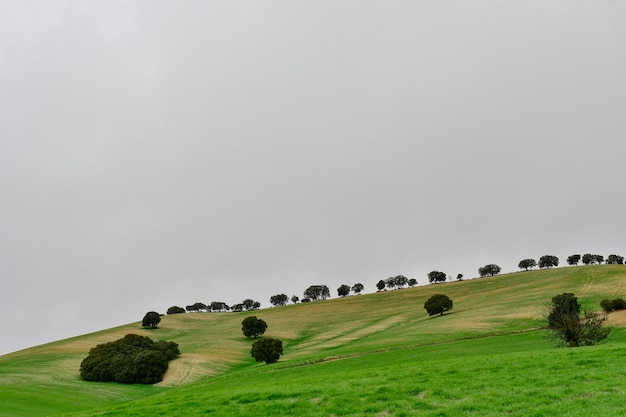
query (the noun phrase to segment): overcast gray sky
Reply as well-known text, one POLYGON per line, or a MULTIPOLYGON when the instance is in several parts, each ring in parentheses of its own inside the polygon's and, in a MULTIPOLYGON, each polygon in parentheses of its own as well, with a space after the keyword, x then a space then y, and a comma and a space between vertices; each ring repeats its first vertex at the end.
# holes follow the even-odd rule
POLYGON ((552 254, 564 259, 574 253, 626 254, 625 192, 626 112, 626 5, 622 0, 566 1, 152 1, 15 1, 0 2, 0 353, 140 320, 147 311, 221 300, 231 305, 250 297, 268 307, 271 294, 299 295, 311 284, 327 284, 335 297, 338 285, 360 282, 372 293, 378 280, 402 273, 424 285, 429 270, 475 277, 480 266, 496 262, 506 271, 516 271, 520 259, 552 254))

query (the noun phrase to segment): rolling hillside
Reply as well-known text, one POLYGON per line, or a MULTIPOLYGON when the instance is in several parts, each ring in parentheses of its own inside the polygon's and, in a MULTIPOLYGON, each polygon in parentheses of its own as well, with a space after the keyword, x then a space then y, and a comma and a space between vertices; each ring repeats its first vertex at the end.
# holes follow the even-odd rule
POLYGON ((626 389, 626 367, 620 353, 626 345, 626 332, 622 329, 625 316, 621 312, 610 315, 613 331, 607 343, 593 347, 573 349, 557 348, 548 342, 541 320, 550 297, 563 292, 575 292, 584 309, 597 311, 602 298, 626 297, 626 265, 597 265, 522 272, 493 277, 384 292, 261 310, 249 313, 189 313, 163 317, 158 330, 144 330, 136 323, 29 349, 0 357, 0 416, 104 415, 109 416, 182 415, 434 415, 562 415, 565 409, 572 415, 618 415, 626 389), (82 382, 78 374, 79 364, 92 346, 119 338, 131 332, 178 343, 183 356, 172 362, 163 382, 153 386, 131 386, 82 382), (269 323, 266 335, 284 340, 284 354, 278 363, 270 366, 255 363, 249 354, 251 341, 241 335, 241 320, 253 314, 269 323), (442 317, 428 317, 422 305, 431 294, 442 292, 454 300, 454 310, 442 317))

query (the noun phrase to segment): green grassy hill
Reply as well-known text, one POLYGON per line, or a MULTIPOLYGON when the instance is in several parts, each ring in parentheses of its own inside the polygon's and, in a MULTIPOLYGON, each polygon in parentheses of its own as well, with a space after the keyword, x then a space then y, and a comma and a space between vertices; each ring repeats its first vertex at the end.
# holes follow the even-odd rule
POLYGON ((604 265, 561 268, 508 274, 495 277, 384 292, 262 310, 251 313, 189 313, 163 317, 158 330, 145 330, 137 323, 0 356, 0 416, 199 416, 212 415, 223 416, 356 416, 367 415, 392 416, 479 416, 512 415, 559 416, 622 415, 626 390, 626 361, 621 358, 626 347, 625 315, 618 313, 611 314, 612 332, 608 342, 598 346, 573 349, 557 348, 547 340, 548 333, 540 328, 547 301, 561 292, 575 292, 585 310, 598 310, 602 298, 626 297, 626 265, 604 265), (183 356, 172 362, 163 382, 153 386, 132 386, 83 382, 78 375, 79 364, 92 346, 119 338, 131 332, 178 342, 183 356), (251 341, 241 335, 241 320, 253 314, 269 323, 266 335, 284 340, 284 354, 276 365, 257 364, 249 355, 251 341), (440 291, 454 300, 454 310, 442 317, 429 317, 422 307, 427 297, 440 291))

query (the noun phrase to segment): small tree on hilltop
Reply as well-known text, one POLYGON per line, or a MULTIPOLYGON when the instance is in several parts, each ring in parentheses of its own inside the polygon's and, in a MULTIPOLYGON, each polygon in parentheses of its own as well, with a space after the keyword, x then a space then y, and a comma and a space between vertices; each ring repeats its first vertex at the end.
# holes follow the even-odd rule
POLYGON ((416 279, 414 278, 410 278, 408 281, 408 283, 409 287, 413 287, 417 285, 418 283, 416 279))
POLYGON ((359 294, 363 291, 364 287, 364 285, 360 283, 357 283, 352 286, 352 290, 355 294, 359 294))
POLYGON ((479 274, 482 278, 488 275, 490 276, 494 276, 500 273, 501 269, 499 265, 493 264, 488 264, 483 267, 479 268, 479 274))
POLYGON ((394 277, 394 281, 397 288, 403 288, 408 282, 408 278, 403 275, 399 275, 394 277))
POLYGON ((438 314, 442 316, 444 312, 452 309, 453 305, 453 301, 447 296, 443 294, 435 294, 429 298, 424 305, 424 307, 427 311, 430 316, 438 314))
POLYGON ((351 289, 349 285, 343 284, 337 290, 338 296, 343 297, 347 297, 345 296, 349 295, 351 289))
POLYGON ((246 318, 242 321, 242 331, 245 337, 252 337, 256 338, 261 335, 264 334, 267 328, 267 325, 265 321, 261 319, 259 319, 255 316, 251 316, 246 318))
POLYGON ((185 309, 177 306, 173 306, 169 308, 168 307, 167 313, 168 315, 185 313, 186 311, 185 309))
POLYGON ((283 351, 282 341, 278 339, 268 338, 264 338, 256 341, 252 344, 251 351, 251 356, 258 362, 264 362, 267 364, 276 363, 283 351))
POLYGON ((581 255, 580 254, 576 254, 569 256, 567 259, 568 264, 571 265, 577 265, 579 261, 580 263, 581 257, 581 255))
POLYGON ((434 270, 428 273, 427 276, 430 283, 434 283, 443 282, 447 279, 447 275, 443 272, 434 270))
POLYGON ((536 266, 537 266, 537 262, 533 259, 529 258, 527 259, 521 260, 518 265, 518 266, 520 269, 524 269, 527 271, 532 268, 536 266))
POLYGON ((291 302, 295 304, 297 304, 300 300, 298 296, 294 295, 291 298, 291 302))
POLYGON ((146 314, 142 321, 142 327, 149 327, 153 329, 156 329, 158 324, 161 320, 160 316, 157 312, 151 311, 147 313, 146 314))
POLYGON ((539 259, 539 263, 538 264, 539 268, 546 268, 557 267, 559 264, 559 258, 555 256, 549 255, 544 255, 539 259))
POLYGON ((285 294, 280 294, 270 297, 270 301, 272 305, 277 306, 283 306, 287 304, 288 300, 288 296, 285 294))
POLYGON ((612 254, 608 256, 606 262, 608 264, 624 264, 624 257, 619 255, 612 254))
POLYGON ((326 285, 312 285, 306 289, 304 293, 304 297, 309 299, 312 301, 324 300, 330 297, 330 291, 326 285))
POLYGON ((378 281, 376 285, 378 291, 382 291, 384 290, 386 286, 386 282, 382 279, 378 281))
POLYGON ((607 338, 610 332, 610 328, 603 327, 604 323, 607 319, 606 313, 585 313, 581 318, 580 311, 580 306, 576 297, 571 293, 563 293, 554 297, 549 305, 548 326, 553 332, 554 339, 561 343, 571 347, 593 345, 602 341, 607 338))

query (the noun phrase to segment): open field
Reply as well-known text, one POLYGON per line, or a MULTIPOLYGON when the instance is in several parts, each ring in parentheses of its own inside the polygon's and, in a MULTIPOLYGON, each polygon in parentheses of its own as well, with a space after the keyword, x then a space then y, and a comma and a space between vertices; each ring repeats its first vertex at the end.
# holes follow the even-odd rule
POLYGON ((626 362, 622 358, 626 342, 626 315, 620 312, 610 315, 614 329, 607 343, 593 347, 572 349, 558 348, 548 342, 546 330, 540 329, 545 306, 552 296, 566 291, 575 293, 586 310, 598 310, 602 298, 626 297, 626 266, 600 265, 523 272, 460 282, 448 283, 261 310, 251 313, 189 313, 164 317, 158 330, 143 330, 138 323, 29 349, 0 357, 0 416, 143 416, 147 415, 182 416, 222 415, 347 416, 369 415, 390 416, 481 416, 510 415, 559 416, 622 415, 626 391, 626 362), (164 381, 154 386, 130 386, 81 382, 77 367, 91 347, 132 332, 178 342, 183 356, 172 363, 164 381), (248 314, 263 318, 269 325, 267 336, 284 339, 285 354, 276 365, 256 364, 249 355, 250 341, 241 336, 240 323, 248 314), (429 317, 423 308, 424 300, 441 291, 454 300, 454 310, 442 317, 429 317))

